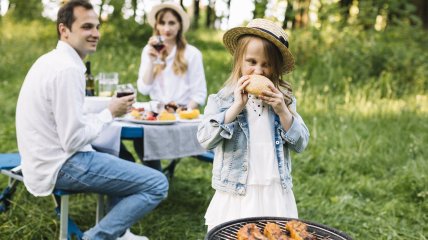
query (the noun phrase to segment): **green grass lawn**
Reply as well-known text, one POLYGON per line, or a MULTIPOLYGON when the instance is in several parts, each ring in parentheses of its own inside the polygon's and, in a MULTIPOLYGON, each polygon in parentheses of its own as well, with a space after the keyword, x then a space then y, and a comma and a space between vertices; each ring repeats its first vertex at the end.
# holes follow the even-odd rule
MULTIPOLYGON (((296 47, 297 69, 289 78, 294 87, 298 102, 298 109, 311 133, 309 146, 302 154, 292 154, 294 189, 300 218, 327 225, 344 231, 355 239, 427 239, 428 233, 428 95, 424 87, 394 95, 394 76, 401 74, 385 64, 384 73, 377 78, 367 72, 367 78, 356 84, 353 79, 348 85, 340 82, 355 76, 340 76, 354 70, 327 63, 341 56, 328 56, 316 62, 312 59, 298 56, 310 56, 316 45, 304 31, 291 36, 302 46, 296 47), (322 84, 321 79, 327 75, 330 83, 336 81, 338 86, 322 84), (324 64, 326 70, 322 70, 317 64, 324 64)), ((168 198, 160 204, 158 208, 133 227, 133 232, 145 234, 152 239, 203 239, 206 233, 204 222, 204 213, 214 192, 211 186, 211 164, 187 157, 177 166, 176 175, 172 181, 168 198)), ((37 57, 55 46, 56 40, 54 23, 13 24, 3 20, 0 31, 0 112, 2 119, 0 126, 0 152, 17 152, 14 121, 16 102, 20 87, 27 71, 37 57)), ((14 197, 10 210, 0 214, 0 239, 56 239, 59 233, 59 222, 55 215, 51 198, 37 198, 30 195, 21 184, 14 197)), ((90 57, 95 75, 101 71, 119 71, 120 81, 135 83, 140 62, 140 51, 147 40, 127 41, 111 37, 108 26, 105 31, 105 42, 101 41, 97 53, 90 57)), ((230 71, 231 59, 221 44, 221 32, 190 32, 187 40, 203 51, 209 93, 217 92, 230 71)), ((76 195, 71 198, 71 215, 82 229, 86 230, 94 224, 96 199, 95 195, 76 195)), ((423 74, 428 68, 428 61, 409 61, 414 58, 408 55, 408 64, 419 74, 418 83, 426 87, 428 76, 423 74)), ((427 46, 412 41, 407 52, 428 52, 427 46)), ((0 190, 7 185, 7 178, 0 175, 0 190)), ((325 46, 317 46, 321 52, 328 52, 325 46)), ((382 42, 370 42, 385 47, 382 42)), ((349 49, 355 53, 359 49, 349 49)), ((410 83, 403 81, 402 86, 410 83)))

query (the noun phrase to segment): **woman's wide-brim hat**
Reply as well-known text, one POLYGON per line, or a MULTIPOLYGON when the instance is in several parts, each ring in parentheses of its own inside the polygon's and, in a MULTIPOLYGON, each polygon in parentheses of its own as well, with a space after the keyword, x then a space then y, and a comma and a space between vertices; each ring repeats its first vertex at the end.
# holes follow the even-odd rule
POLYGON ((282 55, 284 64, 282 68, 282 73, 287 73, 293 70, 295 61, 293 56, 289 50, 288 36, 282 28, 271 21, 264 19, 253 19, 248 23, 246 27, 236 27, 229 30, 224 34, 223 39, 225 46, 233 56, 235 52, 239 38, 245 35, 254 35, 265 39, 273 43, 278 49, 282 55))
POLYGON ((182 28, 183 32, 186 32, 189 28, 190 24, 190 20, 188 15, 180 5, 174 2, 166 2, 154 6, 151 10, 149 14, 147 19, 149 24, 153 27, 155 26, 156 20, 156 16, 159 11, 167 8, 173 10, 178 13, 178 14, 181 18, 182 24, 182 28))

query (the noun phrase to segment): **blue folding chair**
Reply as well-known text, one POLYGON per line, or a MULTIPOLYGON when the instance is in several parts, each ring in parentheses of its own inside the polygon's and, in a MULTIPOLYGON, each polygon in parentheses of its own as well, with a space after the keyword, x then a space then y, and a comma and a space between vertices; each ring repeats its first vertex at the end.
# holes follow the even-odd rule
MULTIPOLYGON (((20 166, 21 161, 19 153, 8 153, 4 154, 0 154, 0 173, 9 177, 8 186, 0 193, 0 213, 7 211, 8 207, 10 206, 12 197, 18 183, 23 181, 23 176, 17 168, 20 166)), ((82 239, 83 233, 76 224, 69 216, 69 195, 73 193, 55 189, 53 193, 55 204, 55 210, 60 220, 60 231, 59 240, 71 240, 73 235, 78 239, 82 239)), ((98 198, 96 214, 96 223, 100 220, 104 213, 104 200, 102 195, 98 195, 98 198)))

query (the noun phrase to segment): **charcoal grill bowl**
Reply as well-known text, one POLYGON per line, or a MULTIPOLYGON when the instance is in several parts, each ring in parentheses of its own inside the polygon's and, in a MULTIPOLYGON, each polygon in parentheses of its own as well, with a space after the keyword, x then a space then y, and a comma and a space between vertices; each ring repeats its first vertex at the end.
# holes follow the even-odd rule
POLYGON ((309 232, 315 235, 317 239, 328 240, 353 240, 348 235, 338 230, 321 224, 315 223, 308 221, 299 219, 276 217, 253 217, 249 218, 244 218, 230 221, 219 225, 210 230, 205 237, 205 240, 237 240, 237 233, 240 228, 249 223, 255 223, 260 230, 263 231, 265 225, 269 222, 275 223, 279 225, 283 231, 289 233, 285 229, 285 224, 291 220, 295 220, 303 222, 308 225, 308 232, 309 232))

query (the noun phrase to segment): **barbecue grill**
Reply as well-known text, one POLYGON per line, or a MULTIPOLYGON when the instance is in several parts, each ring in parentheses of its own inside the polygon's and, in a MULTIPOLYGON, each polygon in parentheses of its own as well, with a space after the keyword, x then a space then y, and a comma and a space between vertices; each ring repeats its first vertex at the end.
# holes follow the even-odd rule
POLYGON ((352 240, 352 238, 348 236, 344 233, 330 227, 323 225, 315 223, 310 222, 305 220, 289 218, 271 217, 254 217, 248 218, 239 219, 227 222, 217 226, 209 231, 206 236, 205 240, 237 240, 237 231, 245 225, 249 223, 255 223, 262 233, 264 228, 268 222, 275 223, 279 225, 283 231, 289 235, 289 232, 285 228, 286 223, 292 220, 296 220, 307 224, 307 228, 308 232, 312 233, 317 239, 324 240, 352 240))

